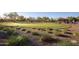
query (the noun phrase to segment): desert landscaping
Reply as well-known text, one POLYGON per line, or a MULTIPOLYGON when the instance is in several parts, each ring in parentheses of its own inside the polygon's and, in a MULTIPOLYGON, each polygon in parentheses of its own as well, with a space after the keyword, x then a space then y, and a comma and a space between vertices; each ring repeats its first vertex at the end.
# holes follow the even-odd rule
POLYGON ((44 17, 39 17, 36 19, 31 17, 27 18, 23 17, 25 16, 19 16, 16 12, 12 12, 10 13, 7 15, 8 14, 4 14, 5 16, 5 18, 1 18, 0 21, 0 46, 78 46, 79 44, 79 17, 74 17, 62 18, 58 18, 58 20, 52 19, 54 18, 44 17), (8 17, 10 18, 7 18, 8 17))

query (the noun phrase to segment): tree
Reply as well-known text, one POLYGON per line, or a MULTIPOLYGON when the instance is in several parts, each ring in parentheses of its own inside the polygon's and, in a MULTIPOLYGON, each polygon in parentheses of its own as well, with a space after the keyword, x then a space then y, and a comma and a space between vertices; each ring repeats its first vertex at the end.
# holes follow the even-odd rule
POLYGON ((51 18, 50 17, 50 22, 55 22, 55 19, 51 18))
POLYGON ((24 16, 18 16, 17 19, 19 21, 25 21, 26 20, 24 16))
POLYGON ((75 23, 77 21, 75 17, 68 17, 67 19, 69 23, 75 23))
POLYGON ((12 18, 15 19, 17 19, 15 18, 19 15, 15 12, 12 12, 7 15, 12 19, 12 18))
POLYGON ((0 17, 0 22, 4 21, 4 19, 2 19, 1 15, 0 17))
POLYGON ((28 22, 34 22, 35 20, 35 18, 34 17, 30 17, 25 20, 28 22))
POLYGON ((59 19, 58 17, 58 22, 60 23, 64 22, 65 23, 68 21, 64 18, 60 17, 59 19))
POLYGON ((79 22, 79 16, 77 17, 76 18, 77 22, 79 22))
POLYGON ((3 14, 7 19, 8 15, 7 13, 6 13, 4 14, 3 14))
POLYGON ((11 13, 6 13, 3 15, 7 18, 5 19, 9 18, 9 20, 14 21, 16 21, 16 19, 19 15, 15 12, 9 12, 11 13))
POLYGON ((49 17, 44 17, 42 18, 44 22, 46 22, 50 21, 49 17))
POLYGON ((43 19, 41 17, 37 17, 37 22, 41 22, 43 19))

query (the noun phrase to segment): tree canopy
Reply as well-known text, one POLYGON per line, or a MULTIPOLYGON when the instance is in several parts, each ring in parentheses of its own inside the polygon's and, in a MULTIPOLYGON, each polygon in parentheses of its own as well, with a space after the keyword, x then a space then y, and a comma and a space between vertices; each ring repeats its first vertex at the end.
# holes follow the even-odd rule
POLYGON ((52 18, 46 17, 48 16, 33 18, 35 17, 27 17, 29 18, 22 16, 24 15, 20 15, 16 12, 12 12, 3 14, 5 17, 6 18, 0 18, 0 21, 16 21, 14 22, 18 21, 31 22, 62 22, 67 23, 78 22, 79 20, 79 15, 78 17, 74 17, 70 16, 66 18, 61 17, 57 19, 57 20, 51 17, 52 18))

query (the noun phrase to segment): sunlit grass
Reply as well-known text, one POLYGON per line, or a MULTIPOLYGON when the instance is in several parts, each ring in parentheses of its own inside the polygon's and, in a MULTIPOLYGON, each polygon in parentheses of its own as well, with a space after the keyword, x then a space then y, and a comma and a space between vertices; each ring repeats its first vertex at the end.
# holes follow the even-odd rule
POLYGON ((23 27, 36 28, 67 28, 70 27, 64 24, 60 24, 52 23, 19 23, 7 22, 2 22, 4 23, 0 23, 0 25, 7 26, 12 26, 23 27))

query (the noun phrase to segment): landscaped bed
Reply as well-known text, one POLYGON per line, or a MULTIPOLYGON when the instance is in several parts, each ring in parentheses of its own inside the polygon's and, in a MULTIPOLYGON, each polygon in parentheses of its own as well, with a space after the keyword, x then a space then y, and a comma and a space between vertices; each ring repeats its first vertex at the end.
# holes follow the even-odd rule
POLYGON ((1 32, 0 31, 0 34, 1 35, 3 35, 4 36, 5 35, 5 37, 4 38, 2 37, 0 35, 1 38, 0 39, 0 40, 5 39, 7 40, 4 42, 2 42, 6 45, 15 45, 13 46, 17 45, 21 45, 19 46, 24 45, 24 46, 27 45, 25 46, 31 45, 29 46, 33 45, 35 46, 39 45, 43 45, 41 46, 46 45, 50 45, 50 46, 54 45, 58 45, 56 46, 61 45, 78 45, 78 42, 76 43, 72 43, 71 40, 75 40, 74 39, 78 41, 79 38, 78 37, 78 32, 76 36, 74 36, 72 35, 76 33, 68 31, 69 27, 69 25, 67 24, 63 24, 49 23, 21 23, 7 22, 2 22, 4 23, 0 23, 1 27, 0 25, 0 29, 1 32), (8 34, 5 34, 5 31, 6 33, 8 34), (4 33, 2 34, 1 33, 2 33, 3 32, 4 33), (61 40, 60 38, 61 36, 61 40), (77 40, 76 38, 77 36, 77 40), (26 39, 27 37, 27 41, 26 39), (5 44, 6 43, 8 44, 5 44))

